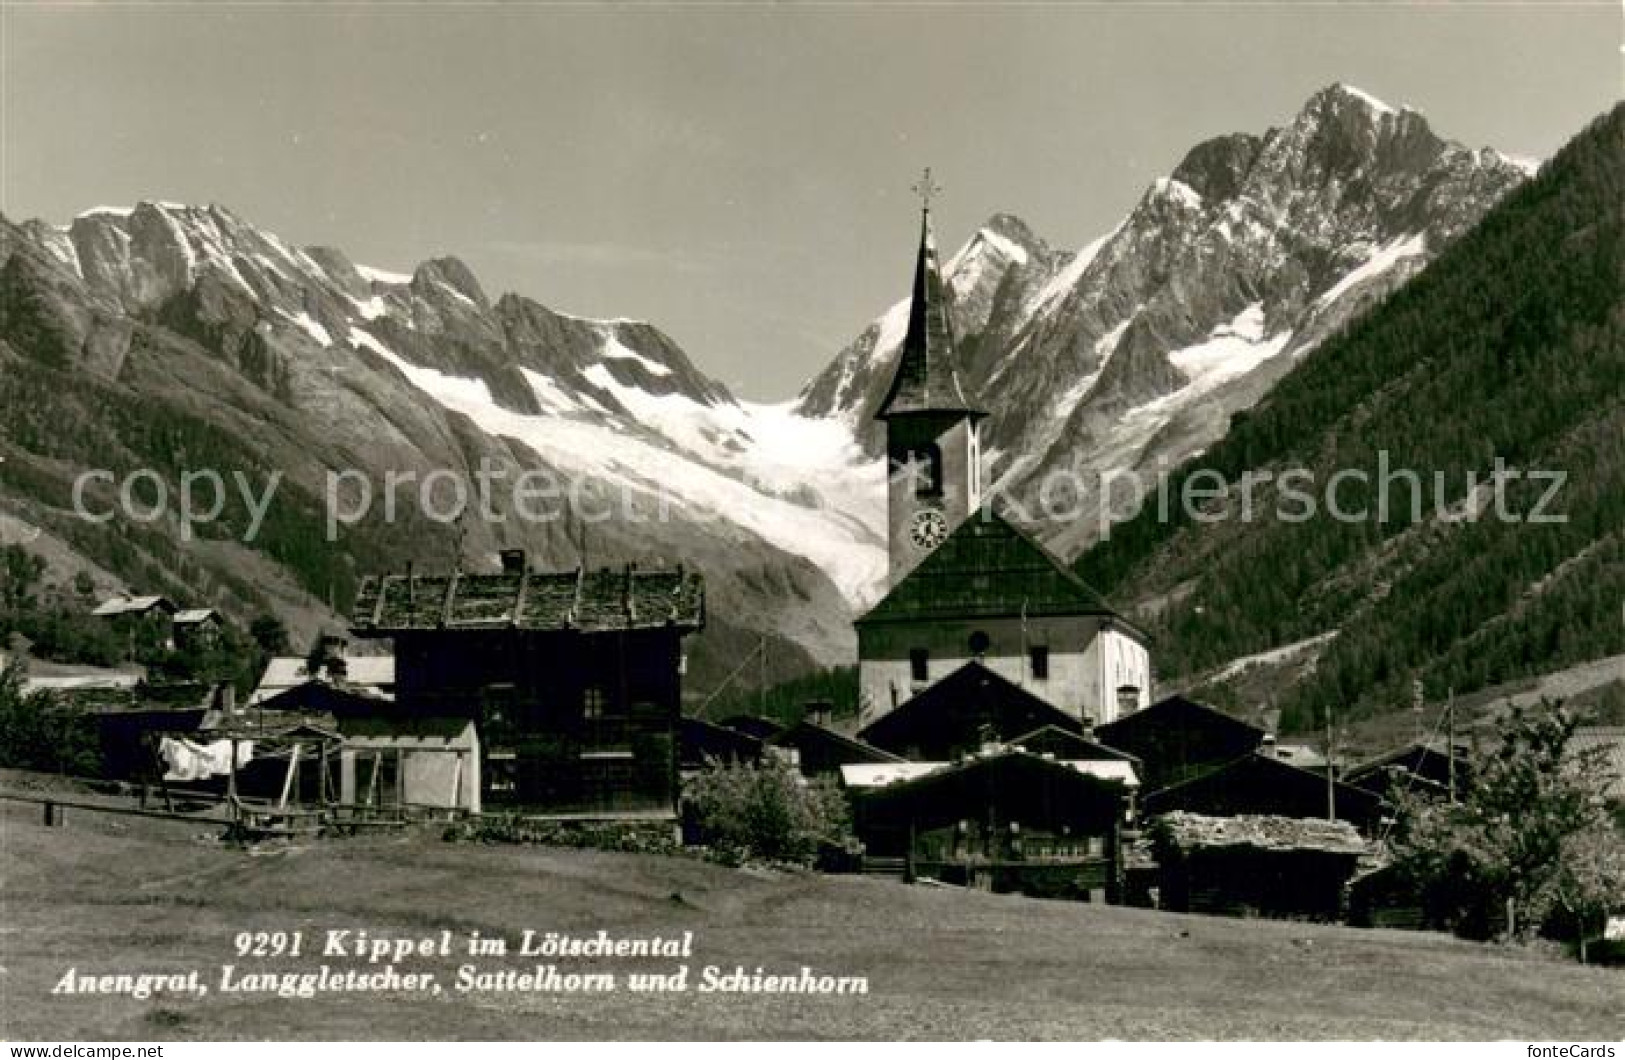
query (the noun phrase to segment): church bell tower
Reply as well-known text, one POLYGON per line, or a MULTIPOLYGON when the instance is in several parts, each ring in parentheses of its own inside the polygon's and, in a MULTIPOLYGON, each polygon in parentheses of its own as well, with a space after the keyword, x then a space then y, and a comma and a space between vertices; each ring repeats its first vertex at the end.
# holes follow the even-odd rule
POLYGON ((987 413, 973 406, 965 396, 956 372, 948 289, 942 280, 930 216, 930 201, 937 191, 928 169, 915 190, 923 197, 922 224, 907 328, 892 384, 875 417, 885 424, 888 467, 888 517, 889 585, 895 585, 981 505, 980 422, 987 413))

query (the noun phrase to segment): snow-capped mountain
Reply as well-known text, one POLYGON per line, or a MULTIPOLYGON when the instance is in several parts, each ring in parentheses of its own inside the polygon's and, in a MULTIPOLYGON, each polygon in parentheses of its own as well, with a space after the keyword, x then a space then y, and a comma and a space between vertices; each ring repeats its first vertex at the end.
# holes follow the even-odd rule
MULTIPOLYGON (((1437 137, 1419 111, 1391 107, 1345 84, 1318 91, 1286 126, 1262 134, 1234 133, 1196 145, 1167 177, 1155 181, 1117 228, 1072 254, 1058 253, 1013 217, 995 216, 945 267, 961 342, 961 377, 991 415, 989 445, 995 481, 1034 516, 1038 531, 1064 553, 1075 554, 1100 531, 1102 510, 1096 487, 1102 476, 1169 467, 1222 437, 1231 415, 1250 406, 1319 341, 1412 275, 1528 173, 1528 166, 1488 149, 1472 150, 1437 137), (1053 482, 1048 503, 1060 519, 1041 519, 1036 494, 1047 477, 1053 482)), ((869 422, 894 365, 906 304, 898 302, 805 387, 796 407, 807 416, 837 418, 852 425, 872 450, 879 441, 869 422)))
MULTIPOLYGON (((130 209, 95 208, 65 224, 0 222, 0 515, 45 530, 43 540, 96 573, 246 614, 273 606, 327 623, 357 575, 412 556, 487 563, 500 547, 527 547, 547 566, 660 560, 701 566, 710 585, 713 656, 729 666, 757 630, 828 663, 851 657, 850 615, 877 591, 885 570, 882 473, 871 416, 889 381, 909 308, 901 301, 877 319, 791 402, 769 406, 737 400, 651 323, 576 318, 514 293, 491 300, 467 265, 445 256, 398 274, 354 263, 336 249, 295 247, 222 207, 145 202, 130 209), (68 515, 72 479, 83 468, 159 468, 171 483, 198 465, 282 472, 279 503, 251 548, 223 530, 187 543, 170 523, 128 527, 111 536, 68 515), (417 489, 438 475, 474 484, 489 465, 496 510, 449 525, 417 489), (332 476, 352 469, 373 492, 373 511, 325 541, 332 476), (544 520, 520 510, 512 484, 528 472, 542 477, 544 520), (385 519, 382 492, 393 473, 401 513, 385 519)), ((1285 128, 1219 137, 1198 146, 1109 233, 1073 254, 1054 249, 1013 215, 996 215, 946 262, 963 379, 992 414, 989 446, 1012 497, 1028 498, 1049 469, 1111 472, 1176 460, 1210 443, 1319 340, 1411 274, 1525 175, 1521 166, 1490 150, 1472 151, 1435 137, 1422 117, 1336 85, 1317 94, 1285 128)), ((1038 527, 1069 554, 1093 536, 1095 518, 1038 527)), ((774 653, 793 669, 797 650, 774 653)))
MULTIPOLYGON (((9 393, 5 450, 17 468, 58 455, 59 439, 26 439, 9 413, 28 370, 65 369, 99 389, 63 420, 120 399, 159 410, 173 403, 271 454, 310 499, 321 498, 331 477, 353 471, 379 501, 388 473, 416 475, 396 498, 421 526, 425 507, 415 485, 440 473, 442 487, 477 484, 483 460, 491 462, 494 520, 471 514, 457 523, 463 560, 480 563, 501 547, 528 546, 549 565, 659 559, 705 566, 721 623, 771 631, 827 662, 845 657, 850 606, 883 571, 884 550, 862 495, 879 489, 881 468, 869 466, 839 423, 796 416, 788 405, 745 404, 700 371, 668 336, 643 321, 577 319, 514 293, 490 300, 471 271, 454 257, 431 259, 406 276, 355 264, 335 249, 294 247, 221 207, 144 202, 130 209, 95 208, 64 226, 0 223, 6 320, 4 357, 20 370, 9 393), (513 485, 524 472, 555 501, 517 510, 513 485)), ((145 450, 138 461, 186 471, 172 452, 162 459, 145 450)), ((378 526, 374 536, 391 540, 398 527, 378 526)), ((121 437, 119 446, 141 451, 143 444, 121 437)))

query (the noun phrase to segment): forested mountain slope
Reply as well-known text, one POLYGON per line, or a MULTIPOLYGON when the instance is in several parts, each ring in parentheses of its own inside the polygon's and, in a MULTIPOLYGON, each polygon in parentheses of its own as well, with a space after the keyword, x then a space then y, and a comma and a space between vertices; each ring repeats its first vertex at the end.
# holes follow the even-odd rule
POLYGON ((1324 344, 1232 425, 1224 440, 1171 474, 1170 494, 1224 480, 1228 491, 1193 512, 1176 503, 1165 516, 1152 504, 1079 559, 1079 573, 1123 603, 1134 601, 1157 640, 1156 656, 1165 678, 1190 677, 1238 657, 1315 638, 1314 661, 1280 697, 1283 728, 1313 725, 1324 703, 1359 714, 1410 703, 1412 679, 1421 679, 1430 698, 1625 651, 1625 109, 1624 104, 1596 121, 1417 276, 1324 344), (1252 488, 1251 519, 1242 515, 1243 475, 1277 479, 1252 488), (1335 475, 1356 469, 1335 482, 1338 509, 1364 518, 1335 519, 1324 503, 1335 475), (1413 512, 1410 482, 1391 477, 1413 470, 1422 486, 1421 512, 1413 512), (1317 503, 1313 518, 1288 492, 1288 485, 1317 503), (1390 472, 1387 510, 1378 505, 1383 468, 1390 472), (1506 472, 1498 509, 1493 477, 1499 460, 1506 472))

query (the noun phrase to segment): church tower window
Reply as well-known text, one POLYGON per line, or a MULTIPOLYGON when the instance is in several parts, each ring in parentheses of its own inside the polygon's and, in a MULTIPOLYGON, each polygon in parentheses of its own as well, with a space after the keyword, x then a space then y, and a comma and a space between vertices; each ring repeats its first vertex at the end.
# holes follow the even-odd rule
POLYGON ((941 497, 943 492, 942 459, 940 448, 934 444, 927 444, 911 450, 907 457, 908 471, 914 490, 915 497, 924 499, 941 497))

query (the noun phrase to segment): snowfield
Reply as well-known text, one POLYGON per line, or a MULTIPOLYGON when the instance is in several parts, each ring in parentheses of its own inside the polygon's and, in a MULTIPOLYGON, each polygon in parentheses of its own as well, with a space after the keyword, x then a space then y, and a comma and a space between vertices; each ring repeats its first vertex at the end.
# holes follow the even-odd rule
POLYGON ((585 370, 589 382, 613 396, 630 413, 630 420, 609 415, 592 398, 568 396, 554 381, 530 370, 525 373, 547 415, 528 415, 501 406, 482 379, 457 376, 412 364, 363 328, 350 327, 350 344, 372 351, 398 369, 407 381, 446 409, 466 415, 485 431, 525 444, 565 476, 604 483, 627 492, 638 511, 656 519, 666 509, 681 521, 740 527, 784 551, 803 557, 827 573, 855 608, 871 600, 885 574, 887 561, 883 535, 883 468, 863 458, 849 431, 837 420, 811 420, 793 413, 790 404, 705 406, 680 394, 656 395, 620 383, 601 363, 585 370))

